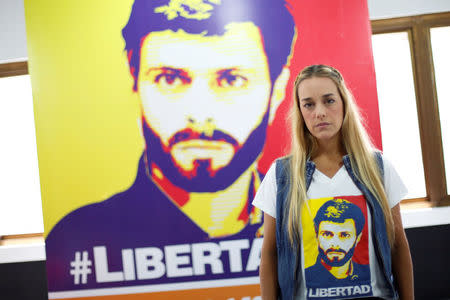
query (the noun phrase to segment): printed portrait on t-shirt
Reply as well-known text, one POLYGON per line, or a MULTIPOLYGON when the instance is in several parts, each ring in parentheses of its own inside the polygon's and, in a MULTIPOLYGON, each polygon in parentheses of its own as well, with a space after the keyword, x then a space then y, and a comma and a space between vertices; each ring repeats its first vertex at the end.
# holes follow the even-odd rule
POLYGON ((369 258, 367 207, 365 197, 361 196, 345 196, 315 199, 308 201, 303 210, 302 217, 305 283, 307 290, 307 299, 340 299, 372 295, 369 258))

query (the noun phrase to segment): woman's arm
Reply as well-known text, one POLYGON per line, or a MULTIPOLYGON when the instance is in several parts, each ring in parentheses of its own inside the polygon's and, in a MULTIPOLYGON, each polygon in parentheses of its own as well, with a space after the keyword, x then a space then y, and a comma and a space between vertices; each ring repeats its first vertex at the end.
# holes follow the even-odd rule
POLYGON ((278 288, 277 263, 276 235, 276 219, 266 213, 264 213, 264 235, 261 256, 260 268, 259 272, 260 276, 261 294, 263 300, 273 300, 277 299, 278 288))
POLYGON ((409 246, 402 223, 399 203, 391 209, 395 230, 395 240, 394 247, 392 250, 392 260, 394 276, 398 285, 400 297, 401 300, 410 300, 414 299, 413 269, 412 261, 409 246))

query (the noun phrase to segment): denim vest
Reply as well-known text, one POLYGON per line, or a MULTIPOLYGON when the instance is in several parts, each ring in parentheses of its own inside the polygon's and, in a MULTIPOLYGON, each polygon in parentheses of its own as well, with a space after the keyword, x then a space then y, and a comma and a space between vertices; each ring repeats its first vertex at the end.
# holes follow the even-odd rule
MULTIPOLYGON (((300 283, 303 275, 301 268, 301 251, 300 244, 291 245, 289 239, 286 225, 287 219, 284 214, 286 201, 289 195, 289 175, 290 171, 289 166, 290 157, 277 159, 276 164, 277 198, 276 203, 276 238, 278 261, 278 280, 280 288, 279 294, 281 299, 294 299, 295 294, 300 283)), ((394 283, 391 266, 391 249, 388 241, 386 228, 383 211, 379 203, 374 196, 368 189, 359 179, 358 171, 352 168, 349 156, 347 155, 343 157, 343 162, 348 173, 355 184, 365 197, 372 216, 372 236, 376 257, 383 273, 386 285, 390 291, 389 299, 398 299, 398 295, 394 283)), ((306 164, 306 188, 308 189, 311 183, 312 177, 315 170, 315 165, 312 161, 308 160, 306 164)), ((380 153, 376 152, 377 163, 382 175, 384 172, 382 157, 380 153)))

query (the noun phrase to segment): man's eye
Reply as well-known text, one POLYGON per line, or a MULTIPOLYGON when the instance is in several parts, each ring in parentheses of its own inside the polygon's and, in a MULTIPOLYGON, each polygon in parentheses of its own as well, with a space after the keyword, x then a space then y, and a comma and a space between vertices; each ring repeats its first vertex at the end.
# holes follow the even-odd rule
POLYGON ((325 237, 329 238, 333 237, 333 233, 329 231, 323 231, 322 234, 323 237, 325 237))
POLYGON ((169 86, 170 85, 179 85, 181 82, 180 78, 178 76, 170 74, 161 74, 157 76, 156 75, 155 82, 161 85, 169 86))
POLYGON ((244 77, 240 75, 234 75, 229 73, 225 73, 220 76, 217 80, 219 86, 225 88, 231 88, 229 87, 239 88, 244 87, 247 83, 247 79, 244 77))
POLYGON ((170 88, 174 88, 190 83, 190 79, 176 74, 168 74, 164 73, 157 75, 153 81, 162 87, 170 88))
POLYGON ((346 232, 341 232, 340 234, 341 238, 349 238, 350 236, 350 234, 346 232))

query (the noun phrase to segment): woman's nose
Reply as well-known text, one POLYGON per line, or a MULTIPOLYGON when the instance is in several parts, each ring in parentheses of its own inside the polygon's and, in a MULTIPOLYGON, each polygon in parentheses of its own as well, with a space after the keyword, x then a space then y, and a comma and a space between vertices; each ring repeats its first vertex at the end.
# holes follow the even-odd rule
POLYGON ((317 105, 316 108, 315 112, 316 114, 316 118, 322 118, 326 116, 326 108, 322 105, 317 105))

